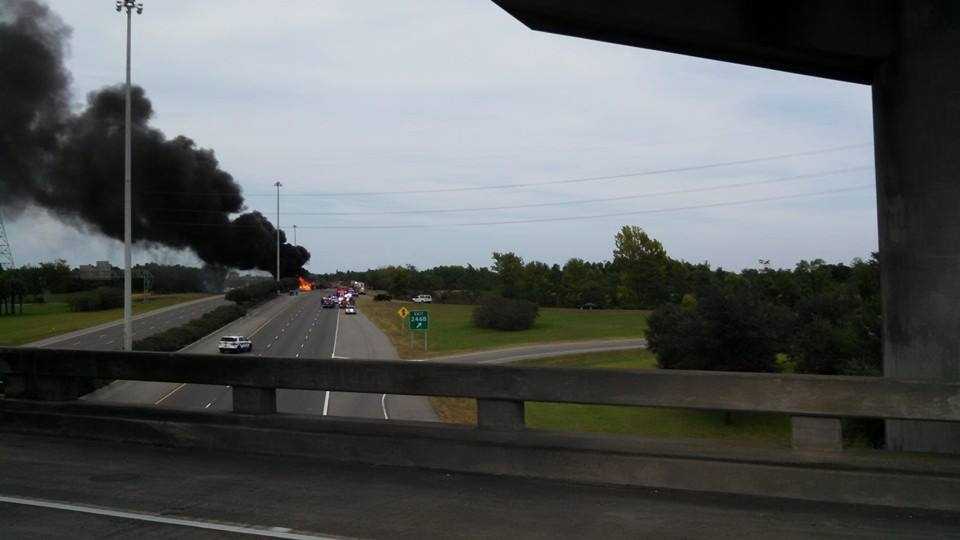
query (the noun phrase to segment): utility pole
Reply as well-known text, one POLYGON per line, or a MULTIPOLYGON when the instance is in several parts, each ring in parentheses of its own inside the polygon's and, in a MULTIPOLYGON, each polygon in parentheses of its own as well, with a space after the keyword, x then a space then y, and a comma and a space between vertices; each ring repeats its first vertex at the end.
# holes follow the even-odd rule
POLYGON ((13 253, 6 234, 3 219, 2 212, 0 212, 0 269, 13 269, 15 266, 13 253))
POLYGON ((294 241, 294 245, 297 246, 298 246, 297 239, 297 225, 295 224, 293 225, 294 241))
POLYGON ((276 280, 279 284, 280 278, 280 189, 283 185, 278 181, 274 184, 277 189, 277 196, 276 241, 276 280))
POLYGON ((131 103, 131 51, 132 13, 134 9, 138 14, 142 14, 144 4, 131 0, 117 0, 116 5, 117 12, 122 12, 125 8, 127 19, 126 48, 126 82, 125 89, 126 95, 125 118, 125 162, 124 185, 124 317, 123 350, 128 351, 132 350, 132 278, 131 261, 132 239, 132 173, 131 140, 132 136, 131 103))

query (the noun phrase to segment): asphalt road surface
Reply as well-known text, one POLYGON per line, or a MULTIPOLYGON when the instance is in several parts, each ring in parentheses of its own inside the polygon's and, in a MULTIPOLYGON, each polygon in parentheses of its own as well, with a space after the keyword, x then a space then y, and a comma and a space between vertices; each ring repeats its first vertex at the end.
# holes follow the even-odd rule
MULTIPOLYGON (((321 361, 332 358, 397 359, 389 340, 361 314, 347 315, 340 309, 324 309, 321 304, 324 290, 294 296, 282 296, 260 307, 236 322, 186 348, 182 352, 219 355, 217 344, 221 335, 246 335, 253 341, 253 350, 250 354, 262 357, 292 357, 321 361)), ((427 399, 423 397, 280 389, 277 396, 278 412, 388 419, 436 421, 437 417, 427 399)), ((117 381, 85 398, 89 400, 155 405, 172 408, 226 410, 232 409, 232 389, 226 386, 128 381, 117 381)), ((225 355, 223 361, 228 362, 230 357, 225 355)))
POLYGON ((368 538, 535 538, 542 539, 731 538, 839 538, 957 538, 960 534, 960 519, 954 514, 714 494, 682 493, 659 489, 603 487, 506 477, 336 463, 296 457, 254 456, 9 434, 0 438, 0 537, 5 538, 295 538, 353 537, 368 538))
MULTIPOLYGON (((221 296, 216 296, 159 309, 136 316, 132 326, 134 340, 141 339, 168 329, 179 326, 216 308, 230 303, 221 296)), ((123 325, 121 320, 24 345, 28 347, 59 348, 83 350, 120 350, 122 345, 123 325)))
POLYGON ((481 364, 506 364, 522 360, 582 354, 632 350, 647 348, 647 340, 642 338, 636 339, 619 339, 572 342, 549 343, 490 350, 439 357, 428 358, 432 361, 439 362, 481 364))

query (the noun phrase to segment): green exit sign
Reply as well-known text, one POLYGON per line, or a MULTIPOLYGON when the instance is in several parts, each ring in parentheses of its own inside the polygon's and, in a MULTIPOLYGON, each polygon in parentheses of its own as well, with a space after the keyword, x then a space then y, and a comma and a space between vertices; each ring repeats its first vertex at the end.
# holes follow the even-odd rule
POLYGON ((422 311, 410 311, 408 320, 409 322, 409 328, 412 330, 427 330, 429 326, 429 312, 424 310, 422 311))

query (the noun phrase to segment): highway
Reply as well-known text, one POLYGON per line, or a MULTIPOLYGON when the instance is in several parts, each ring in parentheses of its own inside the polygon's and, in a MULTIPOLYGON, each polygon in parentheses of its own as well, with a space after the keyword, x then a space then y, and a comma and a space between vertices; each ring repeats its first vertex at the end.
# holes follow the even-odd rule
MULTIPOLYGON (((222 295, 183 303, 145 313, 135 317, 133 323, 133 337, 135 341, 183 324, 229 302, 222 295)), ((61 348, 84 350, 120 350, 122 342, 123 328, 122 319, 108 323, 24 345, 28 347, 61 348)))
MULTIPOLYGON (((218 354, 217 343, 221 335, 246 335, 254 342, 251 354, 261 357, 292 357, 321 361, 332 358, 398 359, 387 337, 361 314, 345 315, 341 309, 323 309, 320 301, 327 292, 315 291, 294 296, 281 296, 261 306, 240 320, 186 348, 182 352, 205 354, 218 354)), ((280 389, 277 396, 278 412, 386 419, 437 421, 436 414, 425 397, 291 390, 280 389)), ((172 408, 230 410, 232 406, 232 390, 225 386, 145 382, 139 381, 117 381, 85 398, 89 400, 154 405, 172 408)), ((224 354, 224 361, 229 362, 231 357, 224 354)))

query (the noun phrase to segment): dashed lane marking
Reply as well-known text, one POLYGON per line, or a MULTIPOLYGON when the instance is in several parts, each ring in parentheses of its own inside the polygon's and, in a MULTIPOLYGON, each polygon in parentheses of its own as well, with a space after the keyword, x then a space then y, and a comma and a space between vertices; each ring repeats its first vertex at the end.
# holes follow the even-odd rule
POLYGON ((154 405, 158 405, 165 400, 186 386, 186 383, 182 383, 176 387, 155 402, 154 401, 154 405))

